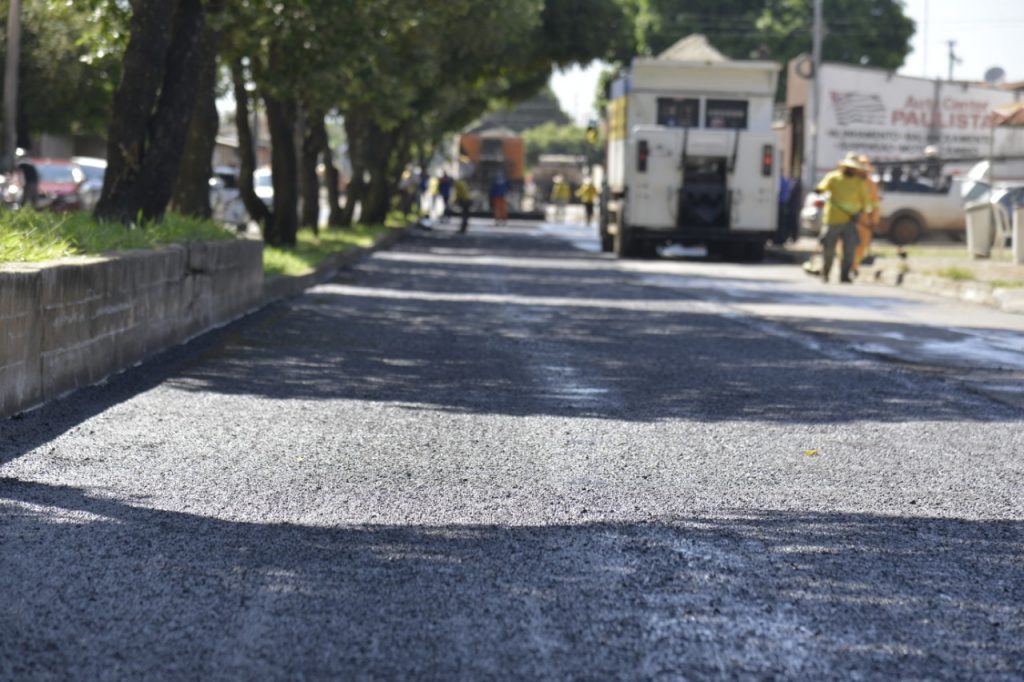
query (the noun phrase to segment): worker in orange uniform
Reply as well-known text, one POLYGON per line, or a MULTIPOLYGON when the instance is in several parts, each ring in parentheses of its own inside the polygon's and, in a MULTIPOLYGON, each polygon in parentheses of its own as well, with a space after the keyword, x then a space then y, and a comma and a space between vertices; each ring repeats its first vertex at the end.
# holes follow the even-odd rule
POLYGON ((852 267, 852 272, 855 277, 858 273, 860 264, 868 252, 869 247, 880 220, 880 196, 878 184, 873 178, 874 170, 870 163, 870 159, 865 155, 859 155, 858 160, 863 168, 863 176, 868 190, 869 204, 860 215, 857 227, 859 242, 855 251, 852 267))

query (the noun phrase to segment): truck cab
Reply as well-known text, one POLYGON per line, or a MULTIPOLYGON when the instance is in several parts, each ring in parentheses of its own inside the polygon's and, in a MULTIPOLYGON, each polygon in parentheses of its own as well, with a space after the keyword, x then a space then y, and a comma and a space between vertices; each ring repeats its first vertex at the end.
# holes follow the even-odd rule
POLYGON ((776 138, 771 126, 774 96, 779 68, 774 62, 730 61, 712 49, 701 36, 690 36, 655 59, 634 59, 629 70, 612 84, 609 108, 609 139, 606 162, 606 182, 602 192, 601 236, 603 249, 624 257, 652 255, 661 244, 706 245, 713 256, 761 260, 765 243, 776 232, 778 173, 776 138))

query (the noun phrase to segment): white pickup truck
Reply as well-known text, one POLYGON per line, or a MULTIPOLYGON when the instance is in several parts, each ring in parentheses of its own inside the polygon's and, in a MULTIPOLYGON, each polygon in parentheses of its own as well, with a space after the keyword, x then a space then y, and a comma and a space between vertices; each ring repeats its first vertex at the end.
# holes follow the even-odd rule
MULTIPOLYGON (((965 215, 961 193, 962 179, 954 176, 936 188, 926 180, 881 181, 879 187, 881 198, 881 222, 876 233, 897 244, 909 244, 919 240, 925 234, 942 233, 957 239, 963 239, 965 227, 965 215)), ((824 197, 811 193, 807 196, 800 218, 802 232, 816 236, 819 232, 824 197)))

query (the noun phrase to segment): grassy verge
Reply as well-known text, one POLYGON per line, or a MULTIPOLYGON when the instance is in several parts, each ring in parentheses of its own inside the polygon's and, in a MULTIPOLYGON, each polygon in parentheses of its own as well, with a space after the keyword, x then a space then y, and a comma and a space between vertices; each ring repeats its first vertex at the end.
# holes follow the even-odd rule
POLYGON ((952 266, 934 271, 934 274, 940 277, 954 281, 962 282, 963 281, 972 281, 976 279, 975 273, 968 269, 960 267, 952 266))
POLYGON ((390 228, 383 226, 370 226, 356 225, 345 229, 321 229, 319 235, 314 235, 311 229, 306 228, 299 230, 296 247, 264 246, 264 272, 266 276, 284 275, 289 276, 300 276, 313 272, 328 256, 350 250, 355 247, 370 247, 377 237, 390 228))
MULTIPOLYGON (((163 221, 142 227, 96 222, 89 213, 61 214, 28 210, 10 211, 0 210, 0 262, 39 262, 75 255, 91 255, 122 250, 151 248, 170 243, 235 239, 234 233, 212 222, 169 213, 163 221)), ((264 271, 266 275, 303 275, 311 272, 330 255, 344 252, 356 247, 370 247, 381 234, 390 229, 406 225, 409 218, 396 213, 389 216, 385 225, 369 226, 359 225, 343 229, 325 229, 315 236, 310 229, 299 230, 297 246, 289 248, 267 246, 264 250, 264 271)))
POLYGON ((165 244, 189 241, 204 241, 234 239, 233 235, 215 223, 169 213, 160 223, 128 227, 118 223, 102 223, 95 221, 89 213, 58 214, 24 209, 16 211, 0 210, 0 262, 39 262, 72 255, 88 255, 120 250, 153 248, 165 244))
MULTIPOLYGON (((907 245, 904 250, 908 258, 940 258, 944 260, 955 260, 972 261, 973 257, 964 244, 949 243, 943 244, 925 244, 907 245)), ((871 252, 874 256, 882 258, 894 258, 898 256, 898 247, 885 242, 874 241, 871 246, 871 252)), ((1008 249, 994 249, 988 260, 992 262, 1012 262, 1012 255, 1008 249)))

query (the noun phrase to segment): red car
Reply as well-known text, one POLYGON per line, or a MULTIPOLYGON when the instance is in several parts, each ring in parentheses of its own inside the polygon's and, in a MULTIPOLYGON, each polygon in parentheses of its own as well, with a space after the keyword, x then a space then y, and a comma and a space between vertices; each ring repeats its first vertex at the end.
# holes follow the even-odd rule
POLYGON ((80 189, 86 178, 81 169, 75 164, 67 160, 43 159, 32 159, 26 162, 35 167, 38 177, 37 197, 35 203, 37 208, 58 211, 73 211, 83 209, 83 204, 80 189))

